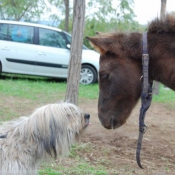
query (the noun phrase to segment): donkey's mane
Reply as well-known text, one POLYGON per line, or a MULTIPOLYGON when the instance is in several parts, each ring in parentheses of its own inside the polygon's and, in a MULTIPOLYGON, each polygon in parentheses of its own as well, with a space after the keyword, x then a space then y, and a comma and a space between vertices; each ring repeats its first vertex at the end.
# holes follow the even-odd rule
POLYGON ((148 27, 148 33, 175 33, 175 15, 171 14, 167 14, 164 21, 158 18, 155 19, 151 22, 150 23, 148 27))

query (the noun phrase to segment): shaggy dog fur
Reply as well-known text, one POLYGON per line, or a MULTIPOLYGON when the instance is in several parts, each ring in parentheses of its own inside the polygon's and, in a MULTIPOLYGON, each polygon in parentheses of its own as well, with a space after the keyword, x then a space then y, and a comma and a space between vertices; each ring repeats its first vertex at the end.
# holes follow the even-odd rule
POLYGON ((0 136, 1 134, 0 143, 0 175, 33 175, 37 174, 37 170, 40 162, 47 160, 49 156, 56 158, 59 156, 63 156, 68 154, 70 147, 76 140, 81 133, 82 130, 88 125, 90 116, 88 114, 84 114, 78 107, 72 104, 68 103, 59 103, 57 104, 49 104, 38 109, 32 114, 28 117, 22 117, 17 120, 7 122, 3 123, 0 127, 0 136))

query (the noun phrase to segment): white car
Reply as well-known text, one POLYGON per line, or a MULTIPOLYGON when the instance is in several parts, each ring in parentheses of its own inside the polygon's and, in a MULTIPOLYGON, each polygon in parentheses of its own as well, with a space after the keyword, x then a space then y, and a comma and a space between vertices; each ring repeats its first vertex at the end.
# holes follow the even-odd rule
MULTIPOLYGON (((68 33, 57 28, 31 23, 11 21, 0 20, 0 72, 9 73, 22 74, 42 76, 63 78, 67 78, 68 72, 68 67, 70 56, 70 51, 71 37, 68 33)), ((96 82, 98 78, 99 64, 99 55, 98 53, 83 46, 82 57, 82 63, 80 83, 83 84, 91 84, 96 82)))

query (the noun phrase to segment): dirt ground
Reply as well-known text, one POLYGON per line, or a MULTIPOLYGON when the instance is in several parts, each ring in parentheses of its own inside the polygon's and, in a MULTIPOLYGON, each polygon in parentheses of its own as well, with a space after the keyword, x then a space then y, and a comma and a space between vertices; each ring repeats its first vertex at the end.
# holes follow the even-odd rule
POLYGON ((102 127, 98 119, 97 114, 97 100, 92 101, 84 102, 79 105, 87 112, 91 114, 91 124, 87 129, 82 140, 85 142, 90 142, 96 145, 96 151, 89 155, 89 159, 93 162, 97 157, 102 159, 109 160, 110 164, 103 165, 109 168, 109 174, 127 174, 154 174, 158 175, 171 174, 171 175, 175 174, 175 115, 175 109, 171 108, 160 103, 159 104, 154 102, 151 106, 148 111, 145 119, 145 123, 147 126, 147 130, 144 136, 142 145, 141 158, 141 162, 144 170, 140 169, 137 165, 135 155, 138 136, 138 119, 140 107, 140 103, 138 103, 127 121, 127 123, 121 127, 115 130, 108 130, 102 127), (110 150, 105 156, 104 155, 104 150, 110 150))
MULTIPOLYGON (((97 100, 85 100, 81 99, 79 102, 79 106, 86 112, 91 114, 91 123, 86 130, 83 135, 81 141, 84 144, 91 144, 91 150, 87 151, 87 150, 78 152, 79 156, 84 160, 85 160, 95 167, 97 164, 103 167, 108 170, 108 175, 130 175, 134 174, 139 175, 163 175, 167 174, 174 175, 175 173, 175 109, 160 103, 153 103, 147 113, 145 120, 145 122, 148 128, 144 136, 142 147, 141 156, 141 162, 144 169, 140 169, 137 165, 135 155, 138 136, 138 119, 140 106, 139 102, 128 119, 126 124, 119 128, 115 130, 108 130, 102 127, 98 119, 97 100)), ((1 96, 0 107, 3 110, 11 111, 15 115, 14 111, 21 115, 28 113, 30 114, 38 105, 40 106, 45 104, 39 104, 31 103, 31 101, 26 100, 24 101, 11 97, 8 100, 6 96, 1 96)), ((69 161, 74 163, 74 158, 69 161)), ((63 161, 62 165, 65 163, 63 161)))

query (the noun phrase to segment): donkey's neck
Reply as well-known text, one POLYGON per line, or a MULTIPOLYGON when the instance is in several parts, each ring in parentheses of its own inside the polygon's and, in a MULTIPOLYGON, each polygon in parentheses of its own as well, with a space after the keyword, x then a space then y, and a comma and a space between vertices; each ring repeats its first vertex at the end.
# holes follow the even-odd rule
POLYGON ((173 63, 171 61, 168 63, 172 64, 171 66, 169 64, 165 63, 158 62, 155 66, 151 66, 150 68, 150 72, 152 79, 158 81, 174 90, 175 90, 175 67, 175 62, 173 63), (173 66, 174 66, 173 68, 172 66, 173 66))
POLYGON ((173 39, 171 34, 150 34, 149 38, 149 44, 150 64, 150 74, 152 79, 160 82, 174 90, 175 90, 175 38, 173 39))

